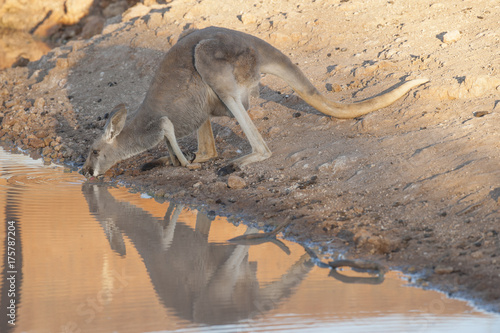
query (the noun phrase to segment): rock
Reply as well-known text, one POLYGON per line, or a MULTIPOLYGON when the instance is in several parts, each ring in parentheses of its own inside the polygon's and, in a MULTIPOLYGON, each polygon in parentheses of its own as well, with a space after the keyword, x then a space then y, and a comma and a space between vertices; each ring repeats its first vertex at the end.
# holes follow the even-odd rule
POLYGON ((213 185, 215 190, 218 192, 220 192, 227 189, 228 185, 227 187, 226 183, 220 181, 216 181, 214 185, 213 185))
POLYGON ((248 13, 243 13, 245 14, 241 15, 241 19, 242 23, 246 25, 249 24, 253 24, 257 22, 257 18, 252 14, 248 13))
POLYGON ((474 259, 480 259, 484 257, 484 255, 482 251, 476 251, 471 253, 471 257, 474 259))
POLYGON ((454 31, 446 32, 442 37, 442 39, 444 43, 449 44, 456 42, 461 39, 461 33, 457 30, 452 30, 454 31))
POLYGON ((230 175, 228 179, 228 187, 235 189, 242 189, 246 187, 247 186, 246 181, 242 178, 238 176, 234 175, 230 175))
POLYGON ((482 117, 490 113, 488 112, 490 111, 475 111, 474 113, 473 111, 473 116, 476 117, 482 117))
POLYGON ((7 101, 4 103, 5 107, 6 108, 10 108, 18 104, 16 100, 11 100, 7 101))
POLYGON ((187 165, 187 168, 190 170, 197 170, 201 169, 201 164, 199 163, 191 163, 187 165))
POLYGON ((47 130, 42 129, 42 130, 37 131, 34 133, 34 137, 35 136, 40 139, 43 139, 49 136, 49 134, 47 130))
POLYGON ((327 91, 336 92, 341 92, 342 90, 342 86, 337 83, 332 83, 334 84, 327 83, 326 86, 327 91))
POLYGON ((84 17, 89 14, 89 10, 94 2, 93 0, 39 0, 35 1, 15 0, 10 1, 4 1, 0 2, 0 16, 1 18, 0 27, 11 28, 12 30, 29 31, 35 35, 42 36, 46 36, 57 27, 61 25, 72 25, 77 23, 84 17))
POLYGON ((368 251, 373 254, 386 254, 391 252, 397 249, 399 245, 398 241, 389 237, 375 234, 365 229, 362 229, 354 234, 353 239, 355 243, 357 248, 361 248, 368 251))
POLYGON ((449 266, 447 266, 439 265, 435 267, 434 271, 435 273, 440 275, 449 274, 453 272, 454 271, 453 267, 449 266))
POLYGON ((34 103, 34 107, 37 108, 42 109, 45 105, 45 99, 41 97, 40 97, 36 99, 34 103))

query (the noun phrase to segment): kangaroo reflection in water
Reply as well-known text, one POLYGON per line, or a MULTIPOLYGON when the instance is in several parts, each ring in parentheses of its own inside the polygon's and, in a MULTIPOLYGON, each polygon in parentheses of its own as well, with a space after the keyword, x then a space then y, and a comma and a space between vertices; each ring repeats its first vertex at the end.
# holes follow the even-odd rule
MULTIPOLYGON (((89 206, 90 211, 103 227, 111 248, 122 256, 127 255, 123 235, 128 237, 142 257, 155 290, 162 303, 167 307, 173 309, 180 318, 199 323, 210 324, 227 324, 256 316, 277 306, 280 301, 290 296, 295 287, 305 278, 313 266, 309 254, 304 254, 279 279, 264 286, 260 286, 256 276, 256 263, 248 261, 248 245, 225 244, 208 242, 211 220, 204 214, 198 212, 195 229, 177 221, 183 205, 170 204, 163 220, 158 219, 142 209, 129 203, 116 200, 104 185, 84 184, 82 190, 89 206)), ((247 233, 256 231, 249 228, 247 233)))

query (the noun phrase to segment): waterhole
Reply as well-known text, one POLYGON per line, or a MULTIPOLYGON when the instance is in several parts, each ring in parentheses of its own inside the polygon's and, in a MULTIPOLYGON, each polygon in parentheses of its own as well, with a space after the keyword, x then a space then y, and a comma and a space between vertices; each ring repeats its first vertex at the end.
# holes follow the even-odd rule
MULTIPOLYGON (((393 270, 383 274, 358 272, 348 269, 332 271, 319 265, 302 245, 281 238, 253 245, 227 242, 232 238, 257 231, 243 224, 230 223, 224 218, 207 216, 180 203, 160 203, 139 193, 132 193, 125 188, 88 183, 79 173, 66 171, 63 167, 45 166, 22 155, 12 155, 0 149, 0 213, 3 219, 0 235, 0 253, 2 265, 0 315, 0 332, 244 332, 499 332, 500 319, 498 315, 477 310, 467 302, 447 298, 443 293, 408 287, 408 278, 393 270)), ((338 259, 338 253, 322 254, 321 259, 338 259)))

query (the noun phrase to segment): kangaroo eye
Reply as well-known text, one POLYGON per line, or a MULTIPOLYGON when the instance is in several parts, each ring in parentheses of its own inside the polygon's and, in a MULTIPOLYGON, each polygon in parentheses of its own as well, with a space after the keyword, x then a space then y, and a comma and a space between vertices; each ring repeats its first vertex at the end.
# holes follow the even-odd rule
POLYGON ((91 152, 95 155, 98 155, 99 153, 99 151, 98 150, 94 150, 91 152))

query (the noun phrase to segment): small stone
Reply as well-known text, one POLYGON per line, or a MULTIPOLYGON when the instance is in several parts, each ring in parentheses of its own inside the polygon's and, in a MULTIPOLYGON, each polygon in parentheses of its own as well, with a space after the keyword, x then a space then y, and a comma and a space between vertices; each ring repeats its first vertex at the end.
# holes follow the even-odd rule
POLYGON ((473 112, 474 117, 482 117, 490 113, 487 111, 475 111, 477 112, 473 112))
POLYGON ((34 107, 41 109, 45 106, 45 99, 41 97, 40 97, 36 99, 34 103, 34 107))
POLYGON ((234 175, 230 175, 228 179, 228 185, 230 188, 237 189, 242 189, 246 187, 246 181, 242 178, 238 176, 234 175))
POLYGON ((198 188, 202 186, 202 182, 198 182, 194 184, 193 187, 194 188, 198 188))
POLYGON ((37 138, 42 139, 48 137, 49 135, 48 131, 44 130, 38 130, 40 131, 36 131, 34 134, 37 138))
POLYGON ((461 33, 457 30, 452 30, 454 31, 446 32, 443 36, 443 42, 447 44, 450 44, 458 41, 461 37, 461 33))
POLYGON ((484 255, 482 251, 476 251, 471 253, 471 257, 475 259, 479 259, 483 258, 484 255))
POLYGON ((220 181, 216 181, 214 185, 213 184, 215 191, 222 191, 226 189, 227 189, 227 187, 226 183, 220 181))
POLYGON ((196 170, 201 169, 201 164, 199 163, 191 163, 187 165, 187 168, 190 170, 196 170))
POLYGON ((34 137, 36 138, 30 138, 29 141, 29 145, 34 148, 44 148, 46 145, 44 141, 44 140, 34 137))
POLYGON ((241 22, 246 25, 248 24, 252 24, 257 22, 257 18, 252 14, 248 13, 244 13, 246 14, 241 15, 241 22))
POLYGON ((10 101, 6 101, 4 104, 6 108, 10 108, 18 104, 15 100, 8 100, 10 101))
POLYGON ((445 266, 439 265, 435 267, 434 271, 435 273, 440 275, 449 274, 453 272, 454 271, 453 267, 449 266, 445 266))

